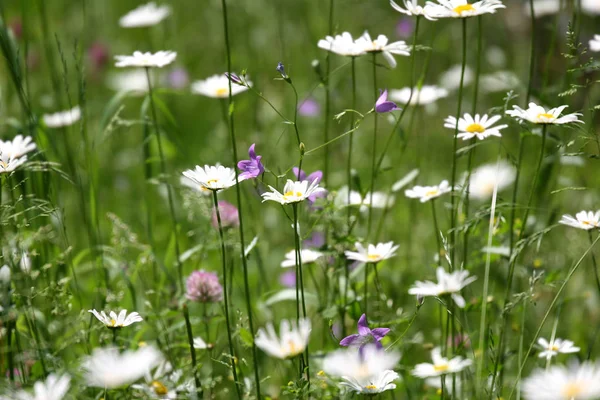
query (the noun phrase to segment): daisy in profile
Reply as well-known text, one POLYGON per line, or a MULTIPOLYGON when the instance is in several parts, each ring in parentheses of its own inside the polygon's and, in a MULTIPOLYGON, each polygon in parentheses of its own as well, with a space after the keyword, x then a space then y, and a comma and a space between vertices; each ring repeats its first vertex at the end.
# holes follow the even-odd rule
POLYGON ((424 16, 427 20, 437 20, 426 11, 425 7, 418 5, 419 0, 403 0, 404 8, 403 8, 392 0, 390 0, 390 5, 397 11, 404 14, 411 16, 424 16))
MULTIPOLYGON (((148 79, 144 70, 136 69, 132 70, 124 70, 110 74, 107 78, 107 86, 112 90, 120 92, 128 92, 129 95, 134 96, 142 96, 149 92, 148 79)), ((156 87, 157 81, 152 73, 150 73, 150 81, 152 87, 156 87)))
POLYGON ((283 205, 288 204, 292 204, 301 202, 307 199, 313 195, 325 191, 324 188, 319 187, 319 180, 315 180, 311 182, 305 180, 303 181, 293 181, 288 179, 283 191, 283 193, 281 193, 271 186, 269 185, 271 192, 262 193, 263 201, 274 201, 283 205))
POLYGON ((403 41, 399 41, 391 43, 385 35, 380 35, 373 41, 367 31, 363 35, 356 40, 356 45, 360 48, 362 48, 364 52, 371 53, 381 53, 391 68, 395 68, 397 65, 394 55, 410 56, 410 47, 403 41))
POLYGON ((565 105, 547 110, 543 107, 539 106, 532 102, 531 102, 526 110, 523 109, 513 104, 513 110, 506 111, 507 114, 515 118, 519 121, 528 121, 535 124, 553 124, 557 125, 562 124, 566 124, 575 122, 584 123, 577 118, 583 114, 577 113, 572 113, 561 116, 562 112, 569 106, 565 105))
POLYGON ((397 386, 392 382, 399 379, 399 375, 392 370, 397 364, 400 358, 400 354, 394 351, 388 352, 379 349, 373 344, 367 344, 360 352, 355 349, 338 350, 325 356, 322 366, 324 373, 344 380, 339 384, 354 392, 361 394, 376 394, 388 390, 393 390, 397 386))
POLYGON ((434 18, 464 18, 487 14, 492 14, 498 9, 506 7, 500 0, 484 0, 469 4, 467 0, 438 0, 437 3, 430 1, 427 2, 424 11, 434 18))
POLYGON ((411 198, 418 198, 422 204, 423 203, 441 196, 441 195, 451 192, 452 190, 447 180, 443 180, 439 185, 429 186, 415 186, 411 189, 406 190, 405 193, 406 197, 411 198))
POLYGON ((589 47, 590 51, 595 52, 599 52, 600 50, 600 35, 596 34, 589 42, 589 47))
POLYGON ((394 242, 391 241, 386 243, 370 244, 365 248, 361 243, 357 242, 354 244, 358 252, 345 251, 345 255, 349 260, 353 260, 365 263, 378 263, 394 256, 400 245, 394 245, 394 242))
POLYGON ((472 361, 469 359, 464 359, 459 356, 449 359, 441 356, 441 348, 437 347, 431 351, 432 363, 423 363, 417 364, 412 372, 413 375, 422 378, 428 378, 441 376, 447 374, 452 374, 460 372, 471 365, 472 361))
MULTIPOLYGON (((308 249, 302 249, 300 252, 300 258, 303 265, 314 263, 318 260, 323 257, 323 253, 314 250, 308 249)), ((285 254, 285 259, 280 263, 281 267, 286 268, 293 267, 296 265, 295 256, 295 250, 292 250, 285 254)))
POLYGON ((11 397, 6 397, 0 396, 0 400, 62 400, 66 395, 70 387, 70 376, 65 374, 66 375, 49 374, 45 381, 38 381, 34 383, 33 389, 33 393, 30 393, 23 390, 12 394, 11 397))
MULTIPOLYGON (((476 114, 473 118, 470 114, 466 113, 463 117, 458 119, 458 131, 457 138, 461 138, 464 140, 468 140, 474 138, 481 140, 491 136, 501 137, 500 130, 509 126, 507 125, 502 125, 492 126, 500 120, 501 116, 493 116, 489 118, 486 113, 482 116, 476 114)), ((445 119, 444 127, 452 129, 456 129, 457 121, 454 116, 450 116, 445 119)))
MULTIPOLYGON (((205 190, 216 191, 224 190, 233 186, 236 184, 236 172, 234 169, 222 166, 221 165, 213 166, 205 165, 203 168, 197 165, 194 170, 187 170, 183 172, 184 176, 205 190)), ((238 178, 238 182, 243 179, 238 178)))
POLYGON ((330 36, 326 36, 325 39, 321 39, 316 45, 320 48, 342 56, 357 57, 366 54, 364 48, 355 42, 352 36, 349 32, 343 32, 343 33, 334 37, 330 36))
POLYGON ((205 342, 201 337, 196 337, 194 338, 193 339, 193 347, 196 349, 205 350, 203 349, 207 349, 211 346, 205 342))
POLYGON ((431 85, 423 85, 420 90, 417 86, 412 89, 412 99, 411 96, 411 88, 407 87, 400 89, 389 90, 389 98, 402 104, 406 104, 410 98, 411 100, 409 105, 413 106, 420 105, 426 105, 431 104, 442 98, 447 97, 449 93, 447 89, 431 85))
POLYGON ((596 229, 600 228, 600 211, 592 212, 594 211, 581 211, 575 215, 575 217, 566 214, 562 216, 561 220, 558 223, 566 225, 576 228, 586 230, 596 229))
POLYGON ((496 164, 488 164, 478 167, 471 175, 469 182, 469 195, 475 199, 486 200, 491 198, 496 186, 498 192, 508 187, 514 182, 516 175, 516 169, 510 164, 504 161, 502 161, 496 164))
POLYGON ((177 53, 172 51, 159 51, 155 53, 148 52, 144 53, 136 51, 131 55, 119 55, 115 56, 116 61, 115 66, 120 68, 126 67, 161 68, 172 63, 177 58, 177 53))
POLYGON ((143 321, 143 319, 137 312, 133 312, 127 315, 127 310, 121 310, 118 315, 114 311, 110 311, 108 317, 104 311, 99 312, 94 309, 87 311, 91 313, 101 322, 108 328, 112 329, 116 329, 125 327, 134 324, 134 323, 143 321))
POLYGON ((120 353, 118 349, 113 347, 103 348, 96 348, 90 356, 85 357, 82 366, 85 372, 85 379, 88 386, 110 389, 118 388, 122 386, 131 384, 143 377, 162 362, 163 358, 161 353, 154 346, 145 346, 135 351, 130 350, 120 353))
POLYGON ((280 359, 286 359, 295 357, 303 353, 308 343, 311 330, 311 323, 309 319, 300 319, 298 325, 295 321, 281 320, 280 327, 279 337, 276 332, 271 322, 266 327, 266 329, 260 328, 255 339, 255 345, 271 356, 280 359))
MULTIPOLYGON (((225 74, 215 74, 203 80, 194 81, 191 85, 191 91, 192 93, 214 98, 229 98, 229 90, 230 80, 225 74)), ((245 80, 243 85, 238 83, 232 79, 231 88, 232 97, 247 90, 252 86, 252 81, 245 80)))
POLYGON ((63 111, 51 114, 44 114, 42 118, 46 126, 50 128, 57 128, 62 127, 69 126, 74 124, 81 119, 81 111, 79 106, 74 106, 71 110, 63 111))
POLYGON ((21 157, 26 154, 36 149, 36 145, 30 136, 23 137, 22 135, 16 135, 11 142, 11 140, 4 141, 0 140, 0 153, 7 156, 16 158, 21 157))
POLYGON ((167 361, 162 361, 153 373, 147 372, 144 376, 145 383, 131 385, 132 389, 141 391, 151 398, 156 399, 174 399, 181 398, 181 392, 189 392, 194 389, 192 380, 185 381, 182 370, 173 370, 172 365, 167 361), (178 397, 178 391, 180 394, 178 397))
POLYGON ((523 381, 522 388, 525 399, 530 400, 592 400, 600 398, 600 364, 591 362, 586 362, 582 364, 573 363, 567 367, 562 365, 552 366, 545 370, 537 369, 528 377, 523 381))
POLYGON ((429 281, 417 281, 414 286, 409 289, 408 294, 426 297, 431 296, 435 297, 450 296, 460 308, 464 308, 466 302, 460 293, 463 288, 478 279, 474 276, 469 276, 469 271, 465 270, 459 270, 449 273, 446 272, 443 267, 438 267, 436 271, 437 283, 429 281))
POLYGON ((0 173, 7 173, 11 172, 15 170, 26 162, 27 162, 27 155, 18 158, 2 154, 0 154, 0 173))
POLYGON ((580 351, 579 347, 574 346, 574 342, 557 338, 551 341, 549 341, 544 338, 539 338, 537 342, 542 350, 537 357, 542 358, 550 359, 560 353, 567 354, 572 353, 576 353, 580 351))
POLYGON ((120 27, 128 28, 147 27, 156 25, 169 16, 171 11, 169 6, 164 5, 158 6, 153 1, 144 5, 142 5, 129 12, 120 18, 119 23, 120 27))
POLYGON ((389 194, 384 192, 374 192, 372 195, 370 192, 364 195, 364 198, 358 191, 351 191, 348 196, 348 187, 344 185, 337 193, 335 200, 336 205, 340 207, 357 206, 359 207, 360 212, 367 212, 371 203, 373 208, 384 209, 392 207, 395 203, 395 196, 389 194))

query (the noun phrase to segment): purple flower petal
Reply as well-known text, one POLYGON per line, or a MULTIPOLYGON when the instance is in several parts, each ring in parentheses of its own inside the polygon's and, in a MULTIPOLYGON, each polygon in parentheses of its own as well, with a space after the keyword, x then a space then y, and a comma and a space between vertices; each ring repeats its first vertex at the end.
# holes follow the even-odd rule
POLYGON ((358 332, 360 336, 366 336, 371 334, 371 331, 368 326, 367 317, 366 319, 366 314, 362 314, 358 322, 358 332))
POLYGON ((292 171, 293 171, 294 176, 298 181, 302 181, 306 180, 306 174, 303 170, 299 170, 297 167, 293 167, 292 171))
POLYGON ((245 160, 239 161, 237 167, 243 172, 239 175, 244 179, 256 178, 264 172, 264 167, 261 162, 262 156, 257 156, 255 150, 255 144, 252 144, 249 149, 248 152, 250 160, 245 160))
POLYGON ((360 338, 360 335, 356 334, 353 334, 342 339, 339 344, 342 346, 351 346, 354 342, 360 338))
POLYGON ((371 333, 376 341, 378 342, 390 332, 390 329, 388 328, 375 328, 371 330, 371 333))
POLYGON ((317 170, 306 177, 306 180, 312 183, 313 181, 318 180, 319 183, 321 181, 323 176, 323 172, 319 170, 317 170))
POLYGON ((249 148, 248 153, 251 160, 253 160, 257 158, 255 150, 255 144, 252 144, 249 148))
POLYGON ((383 91, 380 90, 380 96, 377 100, 375 106, 375 111, 379 113, 384 113, 396 110, 400 110, 394 102, 390 101, 387 100, 387 94, 388 96, 387 90, 383 91))

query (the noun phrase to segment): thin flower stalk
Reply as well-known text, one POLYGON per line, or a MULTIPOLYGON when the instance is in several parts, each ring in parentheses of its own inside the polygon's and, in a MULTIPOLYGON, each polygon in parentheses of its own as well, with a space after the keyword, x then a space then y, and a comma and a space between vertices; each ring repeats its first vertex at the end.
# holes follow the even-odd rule
POLYGON ((442 252, 443 247, 442 246, 441 239, 440 235, 441 235, 439 228, 437 215, 435 205, 435 198, 430 201, 431 205, 433 222, 434 222, 434 228, 435 232, 434 232, 436 239, 436 246, 437 244, 435 255, 436 253, 437 262, 438 266, 441 266, 442 252))
MULTIPOLYGON (((352 189, 352 162, 353 140, 353 132, 349 134, 349 139, 347 160, 346 169, 348 191, 347 198, 347 204, 350 204, 350 200, 352 189)), ((356 57, 351 57, 351 70, 352 92, 352 110, 356 110, 356 70, 355 66, 356 62, 356 57)), ((352 208, 348 206, 347 211, 347 220, 348 230, 351 226, 351 222, 352 208)), ((354 129, 355 117, 355 113, 351 111, 350 116, 350 130, 354 129)))
MULTIPOLYGON (((325 99, 325 106, 323 134, 323 142, 324 144, 329 142, 330 119, 331 107, 331 90, 330 85, 331 63, 331 52, 327 52, 325 62, 325 75, 324 79, 325 99)), ((334 0, 330 0, 329 3, 328 28, 328 35, 332 36, 334 27, 333 23, 334 19, 334 0)), ((327 150, 324 156, 323 180, 328 183, 330 162, 329 161, 329 153, 327 150)), ((354 57, 352 57, 352 63, 354 63, 354 57)), ((296 111, 297 109, 297 103, 296 105, 296 111)), ((353 112, 352 117, 353 119, 353 112)))
POLYGON ((196 354, 194 346, 194 339, 191 325, 190 321, 188 308, 185 303, 183 306, 183 312, 186 325, 186 331, 188 339, 190 354, 192 361, 192 365, 193 371, 194 381, 196 392, 201 399, 202 397, 202 386, 198 377, 196 354))
MULTIPOLYGON (((372 149, 371 172, 371 178, 370 193, 374 193, 376 174, 376 162, 377 142, 378 112, 373 112, 373 122, 374 120, 372 139, 372 149)), ((375 51, 372 55, 372 73, 374 96, 374 105, 379 97, 377 83, 377 73, 376 54, 375 51)), ((370 197, 368 212, 367 233, 368 238, 370 236, 372 224, 373 196, 370 197)))
MULTIPOLYGON (((294 232, 295 244, 297 277, 296 286, 296 294, 300 290, 303 319, 307 318, 305 299, 302 264, 300 242, 298 218, 298 205, 296 202, 293 206, 294 232)), ((306 369, 306 374, 309 385, 310 385, 309 354, 308 343, 307 345, 304 354, 304 358, 302 362, 306 369)))

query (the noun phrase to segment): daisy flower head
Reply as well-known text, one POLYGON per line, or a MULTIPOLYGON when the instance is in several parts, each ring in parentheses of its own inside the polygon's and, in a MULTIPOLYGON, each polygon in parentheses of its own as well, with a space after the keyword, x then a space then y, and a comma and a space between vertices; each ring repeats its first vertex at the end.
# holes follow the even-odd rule
MULTIPOLYGON (((507 125, 502 125, 492 126, 500 120, 501 116, 493 116, 488 118, 487 113, 482 116, 476 114, 473 118, 470 114, 466 113, 463 117, 458 119, 458 131, 457 138, 461 138, 464 140, 468 140, 474 138, 481 140, 491 136, 501 137, 500 130, 509 126, 507 125)), ((450 116, 445 119, 444 127, 452 129, 456 129, 457 125, 457 121, 454 116, 450 116)))
POLYGON ((267 324, 266 329, 260 328, 255 339, 256 346, 260 348, 272 357, 283 359, 292 358, 304 352, 309 340, 311 329, 311 323, 309 319, 300 319, 297 325, 295 321, 281 320, 280 327, 279 337, 276 333, 272 323, 267 324))
MULTIPOLYGON (((314 263, 322 257, 323 257, 323 253, 314 250, 308 249, 302 249, 300 252, 300 258, 303 265, 314 263)), ((286 268, 293 267, 296 265, 295 256, 295 250, 291 250, 285 254, 285 259, 280 263, 281 267, 286 268)))
POLYGON ((121 68, 126 67, 161 68, 172 63, 177 58, 177 53, 172 51, 159 51, 155 53, 147 52, 143 53, 140 51, 136 51, 131 55, 119 55, 115 56, 116 61, 115 66, 121 68))
POLYGON ((27 161, 27 156, 25 155, 21 157, 14 157, 2 154, 0 154, 0 173, 7 173, 11 172, 15 170, 22 165, 27 161))
POLYGON ((57 128, 62 127, 69 126, 74 124, 81 119, 81 111, 79 106, 72 107, 72 109, 51 114, 43 114, 43 120, 46 126, 50 128, 57 128))
POLYGON ((599 52, 600 50, 600 35, 596 34, 595 34, 593 38, 589 41, 589 47, 590 51, 595 52, 599 52))
POLYGON ((356 40, 356 44, 366 52, 369 53, 381 53, 391 68, 396 68, 397 63, 393 55, 397 55, 410 56, 410 47, 403 41, 399 41, 391 43, 385 35, 379 35, 374 41, 370 36, 368 32, 366 32, 356 40))
POLYGON ((181 370, 173 370, 172 366, 168 361, 163 360, 153 373, 147 372, 144 377, 144 384, 135 384, 131 386, 133 389, 141 391, 146 395, 153 399, 174 399, 181 398, 180 395, 184 392, 188 392, 194 386, 191 386, 192 382, 185 382, 183 374, 181 370))
POLYGON ((442 98, 447 97, 449 93, 447 89, 431 85, 423 85, 420 90, 417 86, 413 88, 407 87, 395 90, 390 90, 389 94, 389 98, 402 104, 406 104, 410 97, 410 103, 408 104, 412 106, 421 105, 426 105, 431 104, 442 98), (411 95, 411 89, 412 91, 412 98, 411 95))
POLYGON ((570 215, 563 215, 559 223, 580 229, 587 230, 596 229, 600 228, 600 210, 595 212, 591 211, 582 211, 578 213, 573 217, 570 215))
POLYGON ((71 379, 69 375, 59 375, 51 373, 44 381, 35 381, 33 388, 33 393, 30 393, 23 390, 16 392, 10 397, 6 397, 0 396, 0 400, 62 400, 66 395, 70 387, 70 381, 71 379))
POLYGON ((469 4, 467 0, 438 0, 437 3, 430 1, 426 2, 425 11, 434 18, 464 18, 476 16, 484 14, 491 14, 495 13, 497 9, 506 7, 500 0, 484 0, 469 4))
MULTIPOLYGON (((230 79, 224 74, 216 74, 203 80, 194 81, 191 85, 191 93, 198 94, 213 98, 229 98, 229 91, 230 79)), ((238 80, 232 79, 231 86, 231 94, 234 96, 247 90, 252 86, 252 82, 247 80, 242 81, 245 84, 234 83, 238 80)))
POLYGON ((319 182, 318 178, 310 182, 306 180, 302 181, 293 181, 288 179, 284 187, 283 193, 281 193, 271 186, 269 186, 271 192, 262 193, 263 201, 275 201, 283 205, 288 204, 292 204, 301 202, 316 194, 324 192, 324 188, 319 187, 319 182))
POLYGON ((196 349, 200 349, 200 350, 209 348, 209 345, 200 337, 196 337, 194 338, 193 339, 193 347, 196 349))
POLYGON ((420 199, 420 202, 423 203, 436 198, 444 194, 453 191, 449 184, 447 180, 443 180, 439 185, 429 186, 415 186, 411 189, 406 190, 405 193, 406 197, 411 198, 416 198, 420 199))
POLYGON ((425 378, 436 377, 448 374, 458 373, 468 367, 472 364, 472 360, 463 358, 459 356, 449 359, 441 356, 441 348, 437 347, 431 351, 432 363, 423 363, 417 364, 412 372, 413 375, 420 378, 425 378))
POLYGON ((132 10, 120 18, 119 25, 124 28, 128 28, 147 27, 156 25, 169 16, 171 11, 169 6, 163 5, 158 7, 154 1, 140 6, 132 10))
POLYGON ((569 106, 565 105, 547 110, 545 108, 535 104, 536 103, 531 102, 526 110, 514 105, 513 106, 513 110, 506 111, 507 114, 515 118, 519 121, 528 121, 535 124, 552 124, 557 125, 575 122, 584 123, 577 118, 583 114, 577 113, 572 113, 561 116, 561 112, 569 106))
POLYGON ((16 158, 21 157, 26 154, 36 149, 36 145, 30 136, 22 137, 24 136, 19 134, 11 140, 4 141, 0 140, 0 154, 16 158))
POLYGON ((591 362, 586 362, 582 364, 573 363, 568 366, 560 365, 552 366, 546 370, 538 369, 523 381, 522 387, 525 399, 530 400, 594 400, 600 398, 600 364, 591 362))
POLYGON ((121 310, 118 314, 113 311, 110 311, 108 317, 104 311, 99 312, 94 309, 87 311, 91 313, 101 322, 108 328, 113 329, 117 329, 125 327, 134 324, 134 323, 143 321, 143 319, 137 312, 133 312, 127 315, 127 310, 121 310))
POLYGON ((509 186, 514 182, 516 175, 516 169, 510 164, 504 161, 502 161, 496 164, 487 164, 479 167, 471 174, 469 182, 469 195, 476 199, 485 200, 490 199, 493 195, 495 186, 499 192, 509 186))
POLYGON ((345 255, 349 260, 353 260, 365 263, 377 263, 394 256, 400 245, 394 245, 394 242, 391 241, 386 243, 370 244, 365 248, 361 243, 357 242, 354 244, 358 252, 345 251, 345 255))
POLYGON ((411 16, 423 16, 427 19, 432 21, 437 19, 430 15, 427 11, 425 7, 418 5, 418 0, 403 0, 404 8, 397 4, 394 0, 390 0, 390 5, 397 11, 404 14, 411 16))
POLYGON ((449 273, 446 272, 443 267, 438 267, 436 271, 437 283, 430 281, 417 281, 414 286, 409 289, 408 294, 426 297, 430 296, 439 297, 446 295, 450 295, 453 300, 460 308, 464 308, 466 302, 460 293, 463 288, 477 279, 475 276, 469 276, 469 271, 465 270, 459 270, 449 273))
POLYGON ((343 32, 343 33, 334 37, 330 36, 326 36, 325 39, 321 39, 317 44, 318 47, 336 54, 343 56, 357 57, 365 54, 365 50, 363 47, 356 43, 352 36, 349 32, 343 32))
POLYGON ((550 359, 560 353, 566 354, 579 352, 581 348, 574 346, 574 342, 567 340, 557 338, 551 341, 549 341, 544 338, 539 338, 537 342, 542 350, 537 357, 541 358, 545 358, 550 359))
MULTIPOLYGON (((197 165, 194 170, 190 169, 183 172, 183 175, 198 185, 205 190, 216 191, 224 190, 233 186, 236 184, 236 171, 233 169, 219 165, 213 166, 205 165, 203 168, 197 165)), ((243 180, 240 176, 237 181, 243 180)))

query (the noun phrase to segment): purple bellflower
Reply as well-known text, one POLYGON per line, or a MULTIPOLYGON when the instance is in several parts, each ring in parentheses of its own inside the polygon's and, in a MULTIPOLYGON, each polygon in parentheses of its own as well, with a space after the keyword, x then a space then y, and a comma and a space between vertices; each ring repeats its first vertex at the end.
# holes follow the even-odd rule
POLYGON ((242 180, 256 178, 264 172, 264 167, 261 161, 262 156, 257 156, 255 150, 255 144, 252 144, 249 148, 248 153, 251 160, 245 160, 239 161, 237 167, 243 172, 238 176, 242 180))
POLYGON ((380 341, 389 333, 390 329, 388 328, 378 328, 370 329, 367 321, 366 314, 363 314, 358 321, 358 334, 349 335, 340 341, 340 346, 353 347, 358 347, 361 349, 366 345, 373 342, 379 350, 383 347, 380 341))
POLYGON ((378 113, 385 113, 398 110, 401 110, 401 108, 397 107, 396 103, 387 100, 388 93, 386 88, 384 91, 380 90, 380 96, 377 100, 375 106, 375 111, 378 113))

